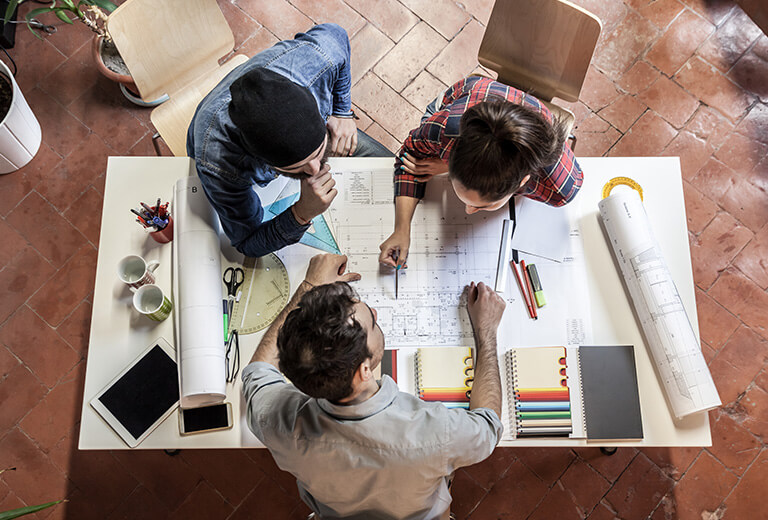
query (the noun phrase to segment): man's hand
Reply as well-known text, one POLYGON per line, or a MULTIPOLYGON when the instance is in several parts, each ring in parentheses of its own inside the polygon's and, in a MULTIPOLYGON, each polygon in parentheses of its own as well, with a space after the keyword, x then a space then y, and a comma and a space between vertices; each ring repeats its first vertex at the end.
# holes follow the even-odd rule
POLYGON ((300 197, 292 208, 294 215, 300 223, 305 224, 309 223, 313 218, 321 214, 328 208, 338 192, 334 187, 336 182, 332 177, 329 164, 325 164, 318 174, 308 178, 301 180, 300 197))
POLYGON ((395 231, 387 240, 380 245, 381 252, 379 258, 379 263, 393 267, 398 265, 402 266, 406 264, 410 242, 410 233, 395 231))
POLYGON ((330 116, 326 125, 330 132, 330 140, 329 144, 331 155, 336 156, 350 156, 355 152, 358 140, 356 124, 354 118, 339 118, 334 116, 330 116))
POLYGON ((421 182, 425 182, 435 175, 446 173, 448 170, 447 164, 439 158, 435 157, 420 159, 410 156, 405 152, 400 158, 403 164, 402 169, 407 173, 417 176, 417 181, 421 182))
POLYGON ((473 329, 476 337, 483 337, 487 338, 490 334, 494 338, 503 314, 506 303, 493 289, 481 282, 476 285, 473 281, 468 288, 468 310, 473 329))
POLYGON ((310 261, 304 280, 313 286, 323 285, 340 281, 347 282, 356 281, 361 279, 361 275, 357 273, 345 273, 348 258, 344 255, 326 254, 320 254, 313 257, 310 261))

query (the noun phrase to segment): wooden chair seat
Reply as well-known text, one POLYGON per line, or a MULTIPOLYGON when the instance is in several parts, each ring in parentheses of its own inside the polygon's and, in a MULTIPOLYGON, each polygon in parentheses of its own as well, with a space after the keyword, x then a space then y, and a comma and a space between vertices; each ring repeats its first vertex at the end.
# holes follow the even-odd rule
POLYGON ((143 100, 157 99, 166 93, 170 99, 151 112, 152 122, 175 156, 186 156, 186 133, 197 106, 202 99, 227 74, 237 66, 248 60, 247 56, 235 55, 219 66, 219 60, 231 53, 234 47, 234 36, 215 0, 128 0, 108 16, 107 28, 116 46, 132 75, 143 100))

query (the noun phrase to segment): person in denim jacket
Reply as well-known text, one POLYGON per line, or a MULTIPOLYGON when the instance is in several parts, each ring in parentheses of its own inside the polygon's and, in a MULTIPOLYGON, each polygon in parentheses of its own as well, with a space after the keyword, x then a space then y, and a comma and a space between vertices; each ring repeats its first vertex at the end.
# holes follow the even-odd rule
POLYGON ((350 46, 347 32, 337 24, 322 24, 259 53, 227 75, 200 103, 187 132, 187 154, 193 158, 205 193, 219 216, 223 228, 233 245, 244 255, 258 257, 298 242, 313 218, 326 210, 337 193, 326 158, 331 155, 346 156, 392 156, 391 152, 357 128, 351 106, 350 46), (302 180, 300 197, 295 204, 273 219, 266 222, 258 190, 276 179, 279 174, 302 180))

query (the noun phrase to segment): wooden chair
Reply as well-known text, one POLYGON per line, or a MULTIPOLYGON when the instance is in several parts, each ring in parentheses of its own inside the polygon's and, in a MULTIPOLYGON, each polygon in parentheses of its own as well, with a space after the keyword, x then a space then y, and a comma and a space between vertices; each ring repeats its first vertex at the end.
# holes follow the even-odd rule
POLYGON ((577 102, 601 29, 601 22, 595 15, 565 0, 496 0, 478 55, 480 64, 498 73, 498 81, 535 95, 556 115, 563 119, 570 135, 574 122, 574 114, 568 110, 551 102, 554 96, 569 102, 577 102))
POLYGON ((167 93, 169 100, 151 111, 151 121, 174 155, 186 156, 186 133, 195 111, 202 98, 221 81, 225 75, 247 60, 247 56, 235 55, 219 66, 219 60, 233 51, 234 36, 215 0, 128 0, 108 16, 107 28, 133 77, 143 99, 152 101, 167 93))

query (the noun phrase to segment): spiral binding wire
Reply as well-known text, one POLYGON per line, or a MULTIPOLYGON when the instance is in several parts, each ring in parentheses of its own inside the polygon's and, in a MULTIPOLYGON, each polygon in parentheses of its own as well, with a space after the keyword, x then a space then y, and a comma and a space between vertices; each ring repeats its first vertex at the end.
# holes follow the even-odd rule
MULTIPOLYGON (((586 414, 584 411, 584 402, 583 385, 579 383, 579 397, 582 411, 581 415, 582 431, 586 433, 586 414)), ((577 367, 577 373, 580 374, 581 372, 581 349, 577 349, 576 355, 577 367)))
POLYGON ((511 428, 515 433, 515 437, 517 437, 518 429, 518 414, 516 404, 516 394, 515 390, 516 386, 515 377, 515 372, 517 368, 517 363, 514 349, 507 352, 506 360, 507 362, 506 378, 507 382, 507 402, 510 403, 510 421, 514 421, 511 428))
POLYGON ((414 359, 414 363, 416 386, 417 393, 419 398, 422 398, 423 396, 421 381, 422 377, 421 376, 421 366, 419 352, 417 349, 414 359))

